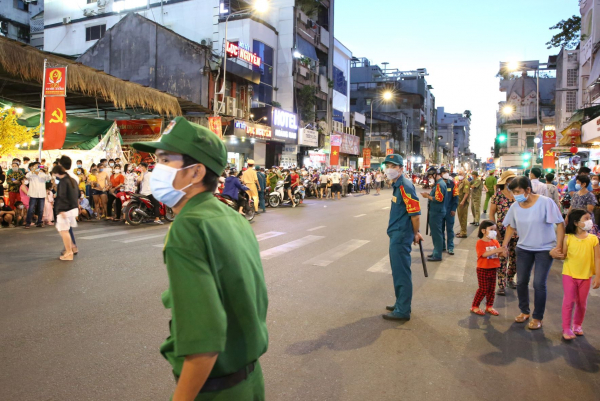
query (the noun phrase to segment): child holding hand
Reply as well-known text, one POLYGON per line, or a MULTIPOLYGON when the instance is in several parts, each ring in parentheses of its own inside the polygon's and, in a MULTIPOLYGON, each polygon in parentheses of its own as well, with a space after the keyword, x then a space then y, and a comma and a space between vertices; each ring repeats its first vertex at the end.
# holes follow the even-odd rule
POLYGON ((579 209, 573 209, 568 216, 565 239, 563 243, 563 253, 566 257, 563 266, 562 276, 564 295, 562 309, 563 338, 569 341, 578 336, 583 336, 582 325, 585 315, 590 285, 595 289, 600 288, 600 247, 598 237, 588 233, 594 226, 591 215, 587 210, 579 209), (593 282, 591 278, 596 272, 593 282), (573 319, 573 309, 575 310, 573 319))
POLYGON ((497 269, 501 266, 499 256, 504 256, 506 251, 499 243, 496 239, 497 233, 496 224, 489 220, 484 220, 479 227, 478 237, 480 238, 476 245, 477 259, 477 275, 479 286, 474 298, 470 311, 475 314, 484 316, 486 312, 497 317, 499 314, 493 307, 495 297, 496 279, 497 269), (486 298, 486 307, 485 312, 480 309, 480 305, 484 297, 486 298))

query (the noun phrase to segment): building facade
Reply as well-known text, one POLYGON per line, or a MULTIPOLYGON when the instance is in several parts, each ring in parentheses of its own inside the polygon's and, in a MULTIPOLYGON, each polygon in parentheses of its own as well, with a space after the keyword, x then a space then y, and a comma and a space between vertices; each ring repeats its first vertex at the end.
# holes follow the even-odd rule
POLYGON ((26 43, 36 47, 41 48, 40 39, 39 21, 41 16, 42 24, 41 32, 43 32, 43 20, 44 0, 35 1, 27 0, 3 0, 0 4, 0 35, 26 43))

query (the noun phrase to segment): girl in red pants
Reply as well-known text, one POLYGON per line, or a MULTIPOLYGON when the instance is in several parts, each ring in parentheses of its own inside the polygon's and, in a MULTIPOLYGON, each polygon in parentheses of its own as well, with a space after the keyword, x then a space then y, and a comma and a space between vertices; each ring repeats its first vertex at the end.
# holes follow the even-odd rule
POLYGON ((562 315, 563 337, 567 341, 583 335, 582 325, 585 315, 592 275, 596 275, 593 281, 593 289, 600 288, 600 247, 598 238, 588 233, 594 226, 592 218, 588 211, 581 209, 574 209, 569 213, 565 239, 563 243, 563 253, 566 257, 563 266, 562 278, 564 293, 562 308, 562 315), (573 319, 573 309, 575 311, 573 319))
POLYGON ((479 286, 474 298, 470 311, 478 315, 485 315, 486 312, 495 316, 500 315, 493 307, 495 296, 496 279, 497 269, 501 266, 499 256, 505 254, 505 251, 496 240, 497 230, 495 223, 489 220, 486 220, 480 223, 478 235, 479 239, 476 245, 477 259, 477 275, 479 286), (485 313, 479 306, 484 297, 487 299, 485 313))

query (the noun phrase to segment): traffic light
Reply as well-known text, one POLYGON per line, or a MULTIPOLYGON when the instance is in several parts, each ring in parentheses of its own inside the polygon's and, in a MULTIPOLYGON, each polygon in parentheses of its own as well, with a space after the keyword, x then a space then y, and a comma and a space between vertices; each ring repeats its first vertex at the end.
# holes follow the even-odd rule
POLYGON ((501 132, 498 136, 497 139, 498 143, 505 143, 507 140, 507 134, 505 132, 501 132))
POLYGON ((523 163, 523 168, 527 168, 530 167, 531 163, 530 164, 531 157, 531 153, 524 153, 522 156, 523 163))

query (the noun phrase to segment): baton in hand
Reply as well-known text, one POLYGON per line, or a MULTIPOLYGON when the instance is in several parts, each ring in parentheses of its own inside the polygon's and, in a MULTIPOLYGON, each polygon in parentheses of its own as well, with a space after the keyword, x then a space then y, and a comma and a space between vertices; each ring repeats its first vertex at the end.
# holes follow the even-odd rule
POLYGON ((421 256, 423 266, 424 274, 425 277, 428 277, 428 273, 427 268, 425 256, 423 250, 422 241, 419 241, 419 245, 421 256))

